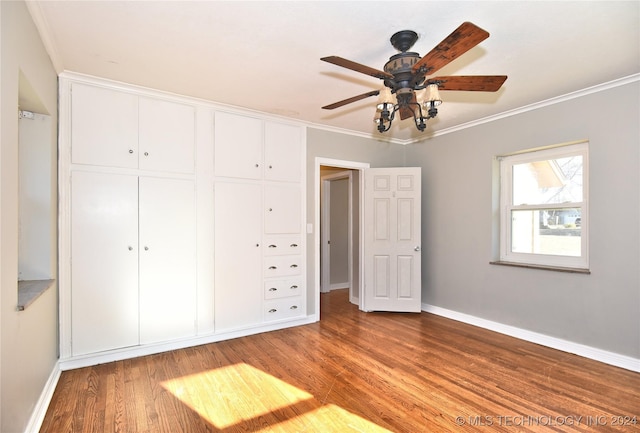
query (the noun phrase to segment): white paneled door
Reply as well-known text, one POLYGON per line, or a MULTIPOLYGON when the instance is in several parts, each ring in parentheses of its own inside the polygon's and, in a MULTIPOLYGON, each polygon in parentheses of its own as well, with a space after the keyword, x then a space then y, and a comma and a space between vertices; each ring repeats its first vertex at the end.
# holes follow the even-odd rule
POLYGON ((378 168, 365 170, 365 277, 364 294, 361 309, 369 311, 421 312, 421 168, 408 168, 378 168))
POLYGON ((140 271, 139 276, 140 316, 140 343, 145 344, 192 336, 195 334, 196 294, 196 274, 195 191, 194 182, 190 180, 144 177, 139 178, 139 259, 140 271))
POLYGON ((255 183, 227 182, 218 182, 215 186, 215 259, 214 263, 215 281, 215 326, 217 331, 234 329, 259 324, 262 320, 262 274, 261 269, 262 247, 261 243, 262 235, 262 186, 255 183))
POLYGON ((72 351, 74 356, 135 345, 139 344, 138 249, 138 176, 75 171, 71 176, 72 203, 71 212, 71 263, 72 351))

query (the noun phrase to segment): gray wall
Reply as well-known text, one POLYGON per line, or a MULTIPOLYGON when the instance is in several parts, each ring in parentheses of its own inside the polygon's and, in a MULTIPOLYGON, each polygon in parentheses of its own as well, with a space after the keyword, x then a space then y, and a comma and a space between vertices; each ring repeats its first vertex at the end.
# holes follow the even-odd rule
MULTIPOLYGON (((409 160, 423 167, 423 256, 422 278, 424 303, 623 355, 640 358, 640 128, 640 85, 638 81, 431 139, 407 147, 409 160), (585 275, 491 265, 490 261, 497 258, 495 220, 495 156, 521 150, 574 141, 588 138, 590 145, 590 275, 585 275)), ((439 114, 446 116, 446 103, 439 114)))
MULTIPOLYGON (((50 289, 21 312, 16 311, 18 271, 18 113, 19 89, 21 72, 30 85, 31 89, 41 102, 53 125, 57 125, 57 75, 45 50, 24 2, 0 1, 1 80, 0 137, 0 281, 1 285, 0 294, 0 430, 4 433, 23 432, 50 375, 54 370, 57 357, 57 292, 55 288, 50 289)), ((57 130, 54 126, 50 139, 51 149, 55 151, 57 130)), ((53 177, 52 188, 56 189, 55 175, 57 161, 53 157, 51 171, 53 177)), ((52 209, 52 223, 55 227, 56 210, 52 209)), ((50 241, 56 249, 55 230, 50 241)), ((58 267, 54 259, 51 265, 54 270, 58 267)))
POLYGON ((349 203, 349 179, 339 179, 331 182, 330 211, 330 246, 331 250, 330 265, 330 286, 339 285, 341 289, 348 287, 349 278, 348 259, 348 225, 349 203))

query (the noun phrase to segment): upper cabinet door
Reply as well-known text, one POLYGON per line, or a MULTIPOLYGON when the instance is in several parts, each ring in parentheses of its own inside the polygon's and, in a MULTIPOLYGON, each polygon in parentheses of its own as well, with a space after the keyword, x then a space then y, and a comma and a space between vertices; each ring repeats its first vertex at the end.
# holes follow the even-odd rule
POLYGON ((302 131, 300 127, 291 125, 269 122, 265 122, 265 162, 264 176, 266 180, 298 182, 301 180, 301 167, 302 131))
POLYGON ((262 165, 263 122, 259 119, 221 112, 216 112, 215 117, 214 137, 215 159, 215 176, 232 177, 250 179, 261 179, 263 170, 262 165))
POLYGON ((141 97, 139 101, 139 168, 145 170, 151 170, 167 172, 190 173, 194 172, 195 116, 195 111, 192 106, 166 101, 141 97))
POLYGON ((71 90, 71 143, 72 147, 71 158, 71 163, 130 168, 138 168, 138 97, 131 94, 98 87, 74 83, 71 90))

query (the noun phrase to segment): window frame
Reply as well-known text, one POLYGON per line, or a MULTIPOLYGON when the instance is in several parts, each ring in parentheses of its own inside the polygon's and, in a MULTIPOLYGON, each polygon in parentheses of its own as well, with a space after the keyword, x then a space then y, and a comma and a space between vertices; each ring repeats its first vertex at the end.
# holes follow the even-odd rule
POLYGON ((543 148, 524 151, 513 154, 498 157, 500 178, 500 245, 499 258, 500 262, 556 268, 566 268, 584 270, 588 270, 589 266, 589 201, 589 176, 588 141, 581 141, 572 143, 543 148), (511 251, 512 245, 512 211, 523 210, 541 210, 555 208, 575 208, 581 210, 581 256, 574 256, 515 252, 511 251), (555 204, 513 205, 513 165, 554 159, 582 155, 582 202, 568 202, 555 204))

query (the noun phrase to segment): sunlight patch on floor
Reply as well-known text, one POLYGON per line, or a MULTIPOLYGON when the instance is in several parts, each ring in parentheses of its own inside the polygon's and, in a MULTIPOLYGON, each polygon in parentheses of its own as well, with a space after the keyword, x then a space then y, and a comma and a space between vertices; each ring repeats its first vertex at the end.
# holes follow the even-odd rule
POLYGON ((164 388, 218 429, 224 429, 234 426, 251 426, 251 431, 289 432, 293 431, 354 432, 386 432, 386 430, 337 406, 330 404, 323 405, 310 394, 273 376, 245 363, 241 363, 161 382, 164 388))
POLYGON ((316 432, 320 431, 324 433, 333 432, 355 432, 378 433, 389 432, 389 430, 383 428, 338 406, 331 404, 326 404, 293 420, 279 424, 277 428, 270 427, 267 431, 298 432, 306 431, 309 432, 316 432), (302 431, 295 428, 294 422, 305 427, 302 431))

